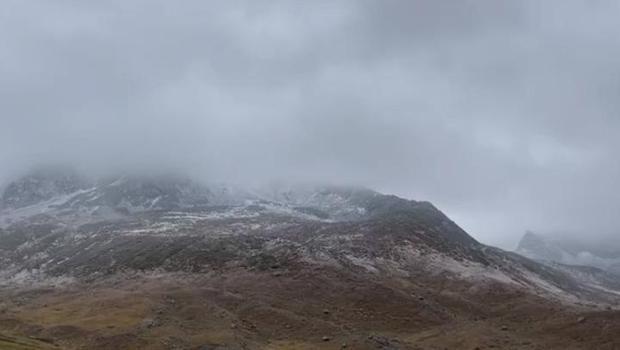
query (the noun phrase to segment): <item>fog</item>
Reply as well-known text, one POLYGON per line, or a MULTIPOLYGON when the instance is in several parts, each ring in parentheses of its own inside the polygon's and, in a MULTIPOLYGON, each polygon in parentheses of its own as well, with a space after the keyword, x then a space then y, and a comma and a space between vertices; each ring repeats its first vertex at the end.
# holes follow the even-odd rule
POLYGON ((273 180, 357 184, 409 198, 432 201, 480 241, 511 249, 526 229, 544 232, 571 232, 596 238, 615 234, 620 223, 620 166, 616 152, 620 145, 620 1, 505 1, 491 0, 437 1, 206 1, 122 0, 102 2, 6 0, 0 13, 0 183, 40 163, 67 163, 90 172, 172 169, 205 179, 254 183, 273 180))

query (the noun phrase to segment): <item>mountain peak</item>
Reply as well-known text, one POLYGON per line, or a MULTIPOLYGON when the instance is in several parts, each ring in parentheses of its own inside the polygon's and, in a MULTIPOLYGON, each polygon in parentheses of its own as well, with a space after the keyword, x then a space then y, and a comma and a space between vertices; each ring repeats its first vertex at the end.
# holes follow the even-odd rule
POLYGON ((518 244, 517 250, 525 250, 540 246, 545 244, 545 239, 541 236, 533 232, 534 231, 527 230, 523 236, 522 237, 518 244))
POLYGON ((620 257, 605 251, 581 243, 568 237, 558 237, 550 238, 528 231, 521 240, 516 251, 520 254, 532 259, 540 261, 551 262, 569 265, 587 266, 599 268, 609 272, 620 273, 620 257))

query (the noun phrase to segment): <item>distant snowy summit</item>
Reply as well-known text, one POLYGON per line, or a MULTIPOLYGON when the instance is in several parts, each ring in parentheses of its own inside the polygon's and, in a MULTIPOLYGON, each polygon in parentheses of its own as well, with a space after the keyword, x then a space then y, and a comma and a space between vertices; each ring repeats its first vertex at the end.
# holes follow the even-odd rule
POLYGON ((592 242, 586 242, 572 238, 556 235, 556 237, 548 237, 528 231, 522 238, 516 251, 520 254, 537 261, 550 262, 568 265, 583 266, 588 266, 604 270, 611 273, 620 274, 620 249, 615 249, 613 244, 606 244, 606 248, 598 246, 592 242))

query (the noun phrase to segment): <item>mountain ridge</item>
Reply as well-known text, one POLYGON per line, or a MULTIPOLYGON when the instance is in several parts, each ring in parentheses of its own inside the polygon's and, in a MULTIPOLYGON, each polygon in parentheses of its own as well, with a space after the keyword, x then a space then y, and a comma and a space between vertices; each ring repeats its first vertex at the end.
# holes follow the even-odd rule
MULTIPOLYGON (((17 180, 20 191, 10 190, 0 215, 0 294, 9 312, 6 317, 0 312, 0 335, 6 323, 32 337, 49 337, 66 348, 132 348, 160 348, 163 340, 186 350, 219 344, 231 349, 272 349, 275 342, 288 340, 281 348, 341 348, 331 340, 333 336, 357 349, 418 349, 419 344, 455 346, 450 339, 422 336, 430 328, 437 330, 452 323, 464 328, 475 323, 487 332, 481 339, 506 339, 505 324, 529 332, 523 324, 505 317, 517 311, 531 317, 563 309, 557 321, 564 324, 578 313, 617 306, 620 284, 604 272, 570 266, 546 264, 478 242, 431 203, 404 199, 353 186, 284 186, 263 190, 247 190, 225 185, 208 186, 183 178, 150 176, 114 177, 77 186, 51 186, 48 181, 17 180)), ((515 334, 509 341, 520 347, 523 339, 515 334)), ((554 327, 542 319, 536 319, 541 327, 554 327)))
MULTIPOLYGON (((104 243, 102 237, 133 246, 136 234, 142 237, 142 244, 154 237, 165 236, 168 241, 185 241, 184 237, 205 236, 195 232, 215 226, 214 235, 218 236, 230 223, 244 227, 236 237, 263 237, 268 241, 289 236, 288 230, 299 230, 302 237, 311 237, 321 231, 330 232, 335 236, 341 235, 334 228, 344 231, 358 230, 379 241, 365 240, 360 243, 367 252, 375 251, 377 242, 388 241, 388 246, 364 258, 387 258, 386 254, 396 255, 396 260, 406 260, 402 247, 412 247, 416 251, 431 251, 443 260, 468 262, 484 273, 518 284, 523 283, 555 293, 557 288, 567 295, 575 294, 591 296, 595 293, 559 269, 555 274, 501 250, 483 245, 468 234, 431 203, 403 199, 393 195, 385 195, 365 188, 334 186, 306 186, 254 191, 235 188, 223 185, 208 187, 184 177, 167 175, 124 176, 88 181, 72 172, 63 173, 56 170, 47 178, 40 172, 18 179, 15 185, 9 185, 2 197, 5 209, 0 213, 4 229, 16 233, 4 235, 20 241, 20 232, 29 231, 48 230, 55 239, 63 241, 65 236, 84 237, 94 246, 104 243), (531 273, 540 274, 552 282, 541 286, 525 277, 531 273), (284 224, 285 230, 261 229, 284 224), (489 265, 499 270, 503 277, 488 269, 489 265), (76 179, 77 183, 71 184, 69 179, 76 179)), ((68 272, 87 266, 92 270, 105 263, 101 260, 102 256, 111 261, 128 260, 127 267, 141 269, 142 263, 134 264, 133 254, 148 254, 155 247, 138 245, 120 255, 116 253, 90 256, 88 262, 78 259, 67 266, 67 258, 58 269, 52 269, 49 261, 30 260, 27 268, 40 270, 39 265, 51 271, 68 272)), ((54 251, 44 245, 33 251, 27 249, 23 256, 62 256, 70 246, 76 251, 71 256, 81 256, 82 243, 72 246, 73 241, 62 246, 65 251, 54 251)), ((156 267, 166 262, 152 255, 148 266, 156 267)), ((296 237, 289 237, 290 244, 296 245, 300 243, 296 237)), ((14 245, 13 250, 29 243, 25 240, 19 245, 14 245)), ((331 249, 322 244, 314 249, 331 249)), ((181 258, 194 260, 193 254, 181 258)), ((157 237, 152 244, 162 244, 157 237)), ((242 252, 239 258, 249 258, 242 252)), ((362 257, 354 255, 354 260, 362 257)))

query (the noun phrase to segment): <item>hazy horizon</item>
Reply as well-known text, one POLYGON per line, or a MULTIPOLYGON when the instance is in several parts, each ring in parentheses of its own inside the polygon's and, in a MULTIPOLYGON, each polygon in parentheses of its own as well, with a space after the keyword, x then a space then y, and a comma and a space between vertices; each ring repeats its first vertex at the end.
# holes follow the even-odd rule
POLYGON ((184 1, 116 1, 97 4, 71 1, 8 1, 0 18, 0 67, 3 79, 0 83, 0 184, 38 164, 69 164, 91 173, 169 169, 203 179, 239 183, 257 183, 278 180, 359 185, 410 199, 430 201, 477 239, 485 243, 512 250, 525 230, 583 235, 595 240, 614 236, 619 226, 620 194, 617 183, 620 171, 615 151, 620 148, 620 44, 620 3, 612 1, 412 1, 268 1, 184 1))

